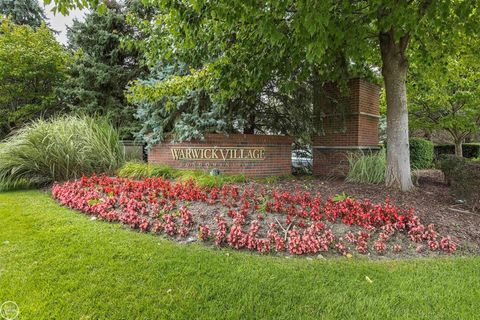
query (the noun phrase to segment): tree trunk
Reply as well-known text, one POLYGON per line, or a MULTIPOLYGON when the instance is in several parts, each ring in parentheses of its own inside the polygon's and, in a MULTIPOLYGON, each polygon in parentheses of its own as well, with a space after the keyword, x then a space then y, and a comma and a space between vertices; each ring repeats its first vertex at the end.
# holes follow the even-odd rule
POLYGON ((459 157, 463 157, 463 152, 462 143, 463 143, 461 139, 457 140, 457 138, 454 143, 455 145, 455 155, 459 157))
POLYGON ((382 59, 382 73, 384 80, 387 104, 387 152, 386 185, 389 187, 394 187, 403 191, 407 191, 413 188, 410 165, 407 100, 406 93, 406 79, 408 63, 405 57, 405 52, 408 42, 408 36, 403 36, 399 41, 395 41, 394 36, 394 30, 387 32, 380 32, 380 44, 382 59))
POLYGON ((254 112, 253 112, 248 115, 247 123, 243 131, 244 134, 254 134, 255 132, 256 122, 255 124, 256 117, 254 112))

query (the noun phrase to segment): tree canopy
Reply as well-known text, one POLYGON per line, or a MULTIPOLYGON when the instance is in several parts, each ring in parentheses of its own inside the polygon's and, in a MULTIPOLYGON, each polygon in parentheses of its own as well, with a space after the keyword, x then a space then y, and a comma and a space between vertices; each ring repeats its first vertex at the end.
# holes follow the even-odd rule
MULTIPOLYGON (((420 0, 410 1, 388 0, 327 1, 297 0, 247 1, 159 0, 145 2, 155 9, 149 19, 130 18, 148 36, 141 46, 151 70, 156 70, 160 75, 135 82, 130 90, 130 101, 137 103, 156 104, 156 108, 149 110, 182 114, 181 106, 195 95, 207 98, 209 108, 216 106, 223 108, 222 114, 242 114, 229 111, 250 110, 265 96, 262 91, 270 86, 275 96, 291 97, 306 81, 316 88, 324 81, 342 81, 355 74, 381 73, 385 88, 387 111, 387 161, 386 184, 406 191, 412 188, 408 146, 407 75, 411 44, 439 38, 455 39, 460 33, 472 33, 478 36, 480 2, 467 0, 420 0), (231 101, 243 101, 232 105, 231 101)), ((54 0, 59 11, 88 4, 101 10, 105 6, 96 0, 86 1, 54 0)), ((297 105, 308 113, 310 105, 297 105)))
POLYGON ((44 13, 37 0, 0 0, 0 13, 10 18, 13 23, 21 25, 28 25, 34 28, 38 28, 45 22, 46 18, 44 13))
POLYGON ((133 47, 122 46, 122 38, 132 35, 134 30, 128 26, 125 20, 128 8, 116 2, 110 2, 104 13, 92 12, 87 15, 84 21, 75 21, 68 31, 69 48, 73 53, 73 60, 68 69, 68 78, 62 85, 61 94, 64 101, 72 112, 84 114, 104 116, 111 121, 114 126, 120 129, 122 137, 126 138, 131 137, 133 132, 138 131, 138 121, 134 118, 135 108, 126 101, 124 92, 128 83, 132 80, 142 75, 144 69, 140 61, 139 52, 133 47))
MULTIPOLYGON (((466 30, 471 32, 477 25, 478 3, 470 1, 412 1, 382 0, 358 1, 306 1, 300 0, 259 2, 255 1, 187 1, 155 1, 154 5, 158 12, 152 24, 146 26, 153 29, 146 44, 146 55, 151 64, 173 57, 189 64, 189 71, 182 75, 174 74, 159 81, 147 82, 138 81, 131 89, 131 99, 142 101, 167 101, 166 108, 174 108, 177 101, 193 91, 204 90, 216 101, 248 96, 250 92, 258 93, 273 81, 277 90, 288 94, 293 87, 312 77, 317 80, 340 80, 351 76, 360 70, 369 71, 381 69, 385 86, 387 106, 387 185, 407 190, 413 186, 410 175, 406 82, 409 58, 408 47, 411 41, 422 41, 435 35, 436 30, 444 36, 446 29, 466 30)), ((454 32, 449 38, 456 37, 454 32)))
POLYGON ((70 58, 63 48, 55 39, 50 30, 43 24, 35 30, 28 25, 17 25, 6 19, 0 19, 0 136, 4 136, 24 123, 41 116, 47 116, 57 111, 60 105, 54 90, 65 79, 66 64, 70 58))
POLYGON ((413 128, 420 128, 430 130, 444 130, 449 133, 456 147, 456 154, 462 157, 462 149, 461 145, 465 137, 480 130, 480 42, 478 38, 466 37, 459 37, 455 43, 443 43, 439 41, 432 43, 423 43, 416 49, 412 59, 411 73, 409 79, 409 93, 411 97, 410 110, 413 128), (429 56, 424 55, 425 50, 430 52, 429 56))

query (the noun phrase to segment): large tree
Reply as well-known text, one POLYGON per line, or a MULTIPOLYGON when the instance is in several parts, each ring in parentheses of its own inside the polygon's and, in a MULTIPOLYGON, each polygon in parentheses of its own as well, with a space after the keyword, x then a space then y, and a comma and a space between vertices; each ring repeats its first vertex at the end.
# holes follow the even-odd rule
MULTIPOLYGON (((207 42, 211 45, 200 45, 199 49, 207 49, 208 62, 199 66, 193 65, 194 71, 180 79, 176 76, 161 84, 148 87, 142 82, 133 94, 155 97, 170 95, 200 87, 207 88, 214 82, 222 84, 220 95, 234 95, 247 90, 257 90, 270 78, 279 73, 283 75, 293 74, 296 69, 305 62, 319 66, 318 74, 323 74, 333 66, 347 65, 362 58, 377 55, 381 61, 381 71, 385 86, 387 106, 387 161, 386 184, 406 191, 413 187, 410 168, 408 137, 408 120, 406 82, 408 66, 408 48, 411 41, 421 41, 433 31, 443 29, 456 30, 460 28, 478 30, 479 1, 463 0, 415 0, 411 1, 395 0, 322 1, 306 0, 241 1, 221 0, 212 2, 203 0, 169 1, 151 1, 163 12, 152 26, 165 29, 176 40, 174 49, 182 47, 197 51, 197 43, 207 42), (335 52, 344 53, 340 58, 335 52)), ((150 56, 155 57, 158 45, 162 45, 162 39, 153 39, 150 56)), ((81 1, 55 0, 60 7, 71 7, 81 1)), ((457 32, 451 32, 449 36, 454 37, 457 32)))
POLYGON ((112 1, 102 13, 94 11, 89 13, 83 21, 75 21, 68 31, 68 45, 74 54, 74 59, 68 70, 69 77, 64 83, 61 90, 61 95, 71 111, 76 113, 105 116, 120 130, 122 137, 127 138, 131 137, 133 132, 138 130, 138 121, 134 118, 135 108, 126 101, 124 92, 129 81, 141 76, 143 69, 137 49, 122 45, 122 38, 135 32, 127 24, 125 20, 128 8, 116 2, 112 1))
POLYGON ((54 90, 65 78, 66 65, 69 57, 65 50, 55 39, 52 33, 44 24, 35 30, 27 25, 15 25, 7 19, 0 19, 0 139, 14 129, 31 120, 41 116, 46 117, 57 111, 60 105, 54 90))
POLYGON ((455 145, 455 152, 457 156, 462 156, 462 143, 467 136, 480 130, 480 40, 475 37, 467 37, 463 36, 456 39, 459 41, 445 43, 441 41, 433 43, 420 43, 412 58, 411 71, 409 78, 408 85, 410 100, 409 111, 411 115, 413 127, 432 130, 443 130, 449 133, 455 145), (430 54, 426 56, 424 54, 427 49, 430 54))
POLYGON ((45 22, 46 18, 44 13, 37 0, 0 0, 0 13, 10 18, 13 23, 23 25, 28 25, 34 28, 38 28, 45 22))
POLYGON ((272 50, 285 53, 274 57, 263 47, 256 48, 256 43, 259 39, 254 37, 256 24, 248 24, 239 28, 233 25, 231 31, 216 32, 216 20, 206 20, 193 25, 188 37, 184 25, 172 17, 173 10, 153 5, 154 14, 146 18, 136 15, 131 16, 129 21, 145 34, 144 40, 136 43, 142 48, 152 71, 152 76, 131 86, 130 99, 140 105, 139 114, 145 125, 141 133, 152 143, 158 142, 167 132, 179 140, 200 137, 206 132, 278 133, 289 134, 301 143, 308 143, 313 133, 321 129, 315 126, 312 119, 317 109, 323 81, 348 80, 348 75, 373 74, 362 60, 347 64, 347 52, 328 50, 324 53, 343 67, 337 69, 330 66, 320 66, 316 62, 305 59, 305 51, 299 52, 290 41, 293 37, 279 33, 280 38, 272 50), (261 70, 249 72, 245 68, 252 56, 258 61, 257 65, 261 70), (242 39, 242 46, 232 48, 224 43, 233 43, 237 39, 242 39))

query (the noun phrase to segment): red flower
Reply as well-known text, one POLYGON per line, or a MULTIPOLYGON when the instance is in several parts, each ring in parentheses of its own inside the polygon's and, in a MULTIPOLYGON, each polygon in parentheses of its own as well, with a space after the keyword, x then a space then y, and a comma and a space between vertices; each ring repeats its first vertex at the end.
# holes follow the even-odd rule
MULTIPOLYGON (((394 237, 407 238, 416 243, 421 252, 426 245, 431 250, 451 253, 455 251, 458 244, 449 237, 440 237, 433 224, 425 227, 414 213, 413 209, 403 209, 392 204, 388 198, 384 203, 374 204, 367 199, 361 201, 348 198, 338 201, 331 199, 322 200, 321 194, 312 195, 308 192, 258 189, 231 185, 226 185, 221 188, 201 188, 192 180, 185 182, 174 182, 160 178, 148 178, 137 180, 92 175, 61 184, 54 184, 52 188, 52 197, 65 206, 108 221, 122 223, 132 228, 158 233, 163 232, 168 235, 186 237, 192 228, 198 227, 198 237, 204 241, 214 239, 216 245, 220 246, 225 243, 237 249, 246 248, 264 253, 268 252, 274 247, 276 251, 288 251, 293 254, 310 254, 327 251, 334 246, 339 253, 345 254, 347 249, 346 243, 354 244, 358 253, 368 253, 369 239, 376 237, 372 247, 379 254, 386 251, 388 241, 394 237), (361 230, 355 233, 348 231, 336 242, 336 235, 327 225, 340 223, 351 225, 353 230, 361 230), (205 208, 212 207, 211 211, 192 212, 187 208, 186 203, 202 203, 205 208), (266 238, 259 237, 266 216, 275 219, 277 223, 269 223, 266 238), (215 215, 215 224, 213 232, 205 223, 210 215, 215 215), (214 212, 227 212, 227 217, 222 217, 214 212), (265 207, 265 214, 259 213, 261 207, 265 207)), ((402 247, 396 243, 393 247, 393 252, 399 252, 402 247)))

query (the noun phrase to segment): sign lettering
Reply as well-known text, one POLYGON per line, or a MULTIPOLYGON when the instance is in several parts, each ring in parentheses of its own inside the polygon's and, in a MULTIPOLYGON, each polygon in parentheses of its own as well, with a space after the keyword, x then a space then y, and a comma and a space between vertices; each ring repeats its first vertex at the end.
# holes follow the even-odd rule
POLYGON ((174 160, 193 160, 226 161, 260 161, 265 160, 265 148, 259 147, 258 148, 252 147, 171 147, 171 153, 174 160))

